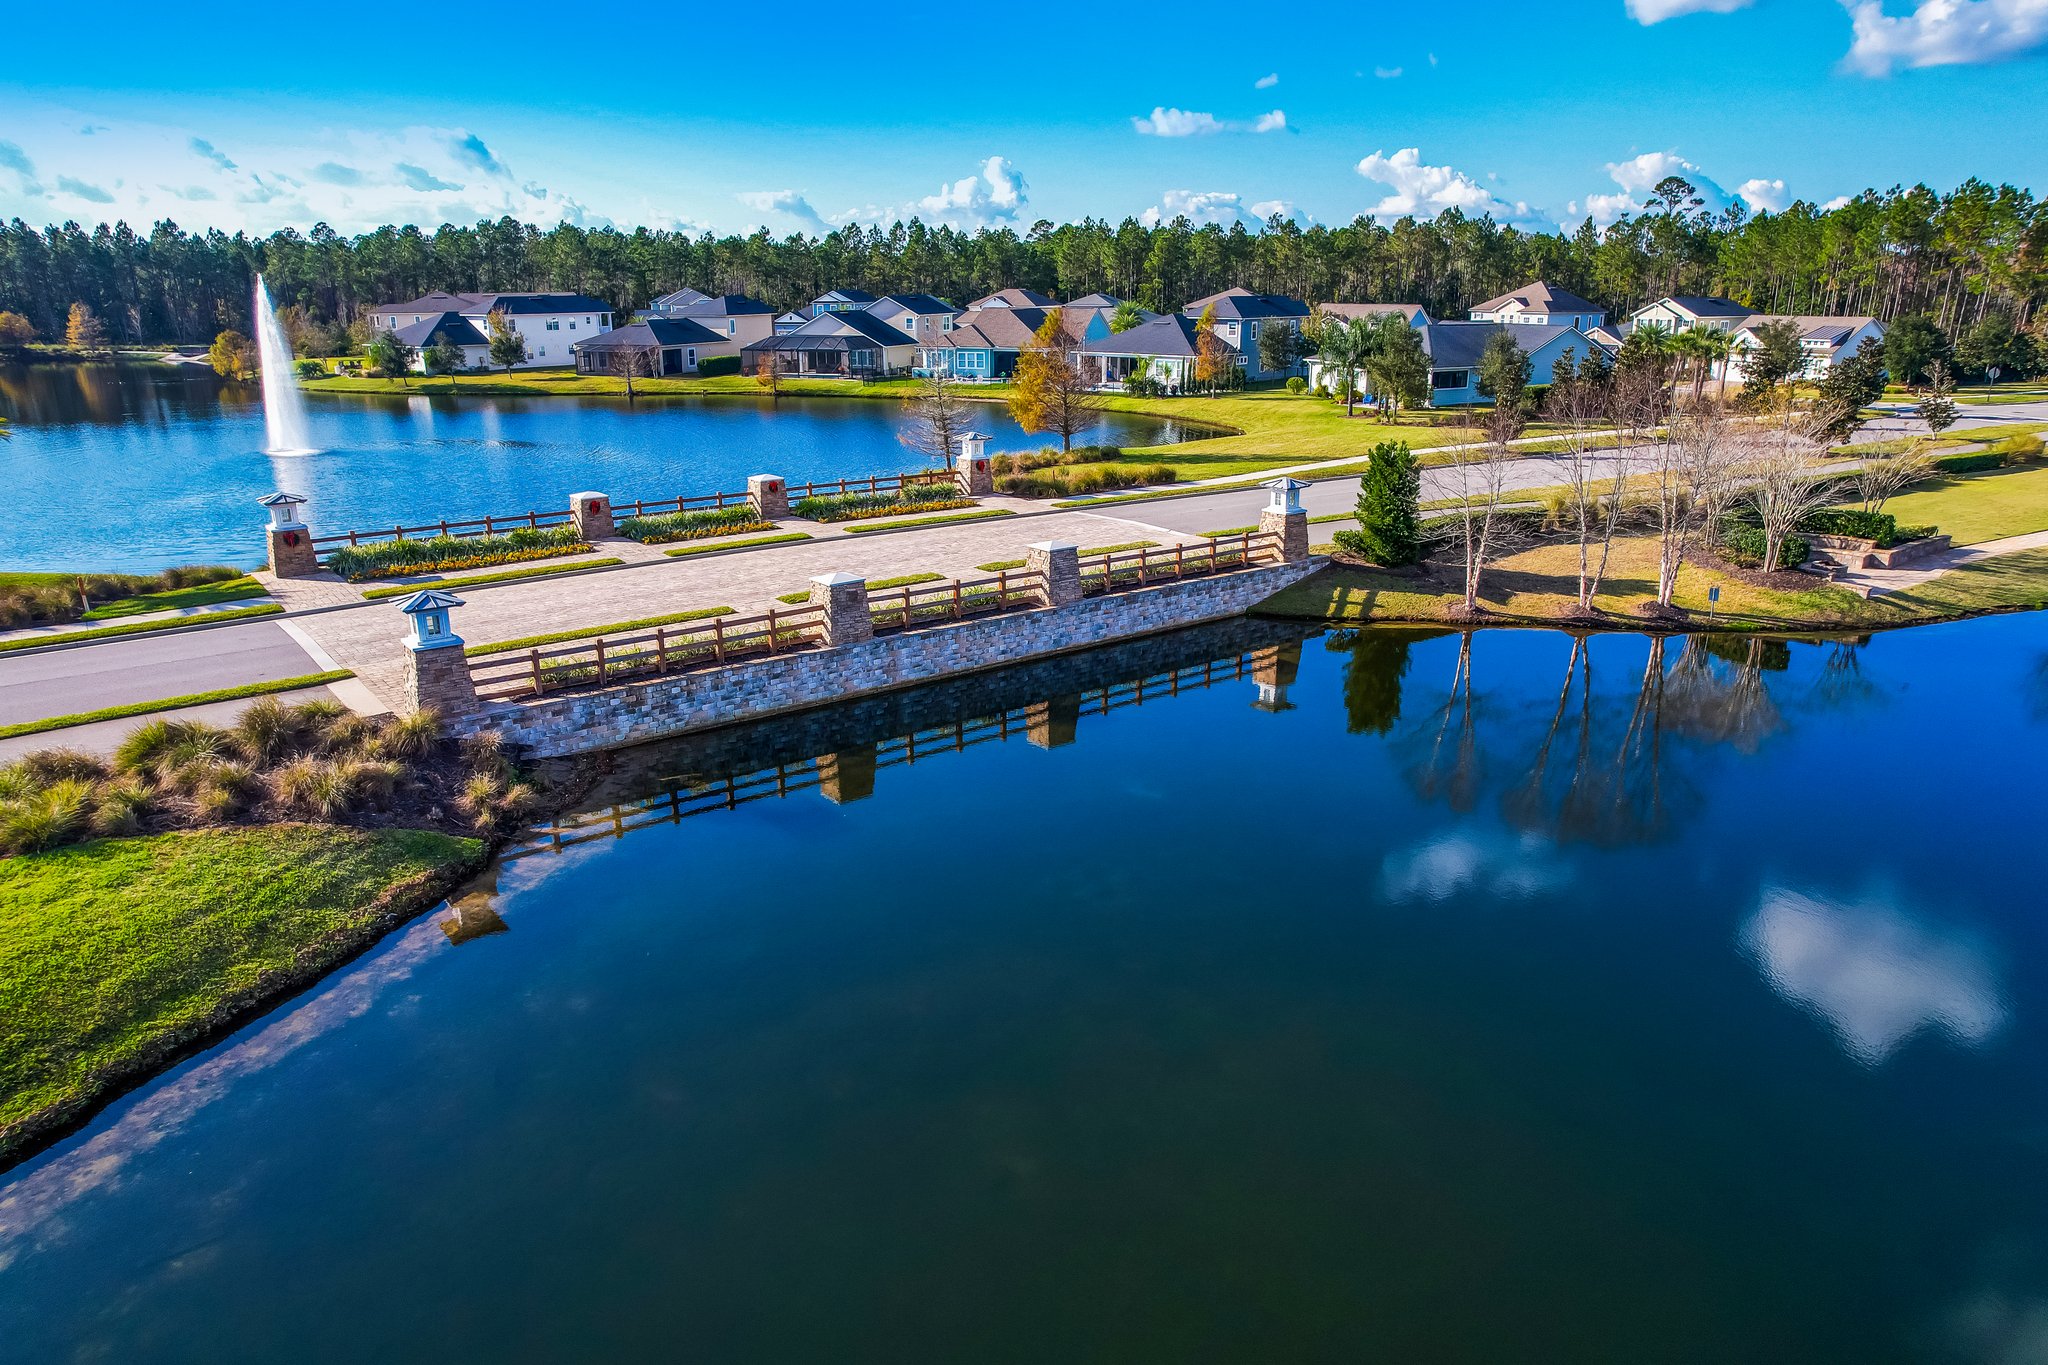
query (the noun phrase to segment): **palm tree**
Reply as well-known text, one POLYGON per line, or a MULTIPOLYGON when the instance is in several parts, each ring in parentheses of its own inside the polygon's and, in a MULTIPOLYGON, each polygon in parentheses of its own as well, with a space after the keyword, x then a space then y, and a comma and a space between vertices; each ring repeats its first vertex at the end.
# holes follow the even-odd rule
POLYGON ((1693 402, 1698 403, 1706 380, 1715 365, 1727 361, 1733 342, 1728 333, 1702 324, 1695 324, 1672 339, 1673 352, 1683 360, 1691 372, 1693 402))
POLYGON ((1334 368, 1345 399, 1347 417, 1354 415, 1357 392, 1357 374, 1368 358, 1370 347, 1370 333, 1364 325, 1339 318, 1330 318, 1323 327, 1320 357, 1326 366, 1334 368))

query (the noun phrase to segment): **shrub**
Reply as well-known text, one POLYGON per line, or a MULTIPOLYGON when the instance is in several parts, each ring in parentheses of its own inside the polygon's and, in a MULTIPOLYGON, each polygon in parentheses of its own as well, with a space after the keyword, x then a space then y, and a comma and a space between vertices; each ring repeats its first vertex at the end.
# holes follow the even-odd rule
MULTIPOLYGON (((1760 568, 1766 560, 1767 542, 1761 527, 1732 521, 1723 524, 1720 537, 1722 555, 1731 563, 1744 568, 1760 568)), ((1810 544, 1799 535, 1786 536, 1780 551, 1779 569, 1792 569, 1805 562, 1810 552, 1810 544)))
POLYGON ((1935 472, 1947 474, 1964 474, 1986 471, 2003 467, 2006 458, 2000 454, 1985 452, 1953 455, 1934 458, 1929 463, 1929 468, 1935 472))
POLYGON ((384 730, 383 743, 384 751, 398 758, 413 759, 424 757, 441 738, 441 724, 438 714, 433 708, 425 708, 389 723, 384 730))
POLYGON ((1892 514, 1854 509, 1819 509, 1807 515, 1801 522, 1801 529, 1810 533, 1866 539, 1874 542, 1878 548, 1888 548, 1898 543, 1899 537, 1896 521, 1892 514))
POLYGON ((1146 466, 1108 466, 1077 469, 1060 469, 1004 476, 996 481, 998 492, 1021 497, 1056 498, 1075 494, 1153 485, 1174 482, 1178 474, 1173 466, 1159 464, 1146 466))
POLYGON ((798 500, 792 506, 793 515, 826 523, 925 511, 937 511, 975 506, 973 500, 961 497, 956 484, 949 479, 942 481, 930 480, 908 483, 896 490, 809 496, 798 500))
POLYGON ((741 371, 741 358, 737 355, 700 357, 696 371, 700 377, 714 377, 728 375, 738 375, 741 371))
POLYGON ((1292 376, 1286 382, 1286 388, 1289 393, 1298 396, 1307 393, 1308 386, 1306 378, 1301 376, 1292 376))
POLYGON ((242 576, 243 571, 224 566, 179 566, 154 575, 84 574, 60 583, 24 585, 0 588, 0 628, 47 623, 64 623, 79 619, 89 608, 80 596, 80 584, 93 606, 117 599, 228 580, 242 576))
POLYGON ((1377 443, 1368 453, 1368 469, 1362 477, 1356 508, 1359 530, 1338 533, 1337 544, 1379 565, 1394 566, 1412 564, 1421 557, 1418 510, 1421 482, 1419 466, 1406 442, 1385 441, 1377 443))
POLYGON ((77 779, 61 779, 0 807, 0 852, 19 854, 42 851, 70 841, 88 830, 92 812, 93 785, 77 779))
POLYGON ((627 517, 617 523, 617 530, 621 536, 646 544, 657 544, 753 531, 772 530, 774 525, 762 520, 749 505, 726 508, 697 510, 638 517, 627 517))
POLYGON ((96 781, 108 776, 107 765, 100 757, 73 749, 55 749, 29 753, 20 759, 17 768, 33 787, 39 788, 62 779, 96 781))
POLYGON ((313 359, 301 359, 295 363, 296 374, 301 379, 319 379, 325 377, 327 372, 325 365, 321 361, 313 359))
POLYGON ((329 556, 326 567, 351 582, 421 573, 475 568, 591 550, 591 546, 580 539, 573 525, 544 528, 521 528, 502 535, 470 538, 441 537, 413 540, 396 540, 336 549, 329 556))
POLYGON ((138 833, 151 811, 154 797, 147 787, 131 779, 109 784, 100 789, 92 817, 93 832, 100 836, 115 837, 138 833))

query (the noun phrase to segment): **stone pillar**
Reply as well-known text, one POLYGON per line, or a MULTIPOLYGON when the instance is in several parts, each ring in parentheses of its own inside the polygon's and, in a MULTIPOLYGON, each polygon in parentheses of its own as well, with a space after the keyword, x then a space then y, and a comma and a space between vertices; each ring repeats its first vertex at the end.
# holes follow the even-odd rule
POLYGON ((956 479, 963 496, 972 498, 992 495, 994 491, 991 459, 986 453, 986 437, 971 433, 958 438, 959 454, 955 471, 956 479))
POLYGON ((266 562, 275 576, 282 577, 303 577, 319 572, 319 562, 313 547, 310 529, 298 512, 305 500, 294 494, 277 492, 258 500, 269 511, 270 521, 266 529, 266 562))
POLYGON ((871 640, 873 634, 866 581, 864 577, 841 572, 813 575, 812 602, 823 607, 823 643, 829 648, 871 640))
POLYGON ((790 511, 786 481, 780 476, 761 474, 748 477, 748 499, 757 517, 764 521, 774 521, 788 518, 790 511))
POLYGON ((1077 737, 1081 698, 1079 694, 1068 693, 1026 706, 1027 738, 1033 746, 1048 750, 1073 743, 1077 737))
POLYGON ((616 533, 610 498, 604 492, 578 492, 571 497, 570 509, 574 524, 581 539, 588 540, 614 537, 616 533))
POLYGON ((396 708, 405 715, 432 708, 444 717, 456 717, 476 710, 478 700, 463 647, 465 641, 451 629, 449 613, 463 601, 444 590, 426 589, 404 600, 398 607, 408 618, 412 630, 405 638, 406 656, 403 691, 396 708))
POLYGON ((267 561, 274 575, 281 577, 305 577, 319 572, 320 564, 311 541, 310 529, 304 524, 282 526, 272 526, 267 529, 267 561))
POLYGON ((818 762, 821 795, 835 804, 845 804, 872 796, 875 790, 878 761, 877 746, 872 742, 820 756, 818 762))
POLYGON ((1260 534, 1275 537, 1283 562, 1296 563, 1309 559, 1308 515, 1299 498, 1300 490, 1309 486, 1303 481, 1283 477, 1267 482, 1264 486, 1271 490, 1268 504, 1261 514, 1259 528, 1260 534))
POLYGON ((1026 570, 1040 577, 1043 586, 1045 606, 1069 605, 1083 599, 1079 560, 1079 547, 1072 543, 1049 541, 1027 544, 1026 570))

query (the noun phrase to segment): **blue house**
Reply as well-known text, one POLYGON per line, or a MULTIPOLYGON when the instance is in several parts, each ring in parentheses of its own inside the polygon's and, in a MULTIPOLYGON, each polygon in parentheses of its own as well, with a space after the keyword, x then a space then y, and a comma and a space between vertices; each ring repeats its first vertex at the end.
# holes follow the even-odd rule
POLYGON ((1420 329, 1425 352, 1430 358, 1430 406, 1440 408, 1488 402, 1478 389, 1478 365, 1488 343, 1496 334, 1507 333, 1530 358, 1531 383, 1547 384, 1557 360, 1568 351, 1582 359, 1598 347, 1585 332, 1568 325, 1457 321, 1430 323, 1420 329))
POLYGON ((810 317, 816 318, 827 313, 861 311, 876 302, 878 296, 856 288, 842 288, 828 291, 814 299, 809 306, 810 317))
POLYGON ((1038 307, 1001 305, 970 311, 959 316, 948 331, 920 343, 915 373, 921 375, 944 373, 966 381, 990 381, 1010 376, 1022 351, 1033 344, 1035 332, 1042 326, 1050 310, 1038 307))

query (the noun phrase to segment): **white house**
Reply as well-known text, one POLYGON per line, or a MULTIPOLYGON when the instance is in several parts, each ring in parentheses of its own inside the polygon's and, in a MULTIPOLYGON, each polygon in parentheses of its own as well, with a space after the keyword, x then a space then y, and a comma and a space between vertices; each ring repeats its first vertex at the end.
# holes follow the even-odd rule
POLYGON ((1767 324, 1790 323, 1798 330, 1805 363, 1799 377, 1820 378, 1842 360, 1854 355, 1865 340, 1883 341, 1884 325, 1869 316, 1771 315, 1751 314, 1734 331, 1729 370, 1738 379, 1746 372, 1746 356, 1761 344, 1756 333, 1767 324))
POLYGON ((1731 300, 1712 296, 1667 296, 1636 310, 1629 318, 1630 328, 1648 323, 1660 325, 1675 334, 1699 326, 1722 332, 1733 332, 1751 316, 1750 309, 1731 300))
POLYGON ((1484 302, 1471 310, 1469 316, 1471 321, 1521 325, 1562 326, 1585 332, 1602 325, 1607 318, 1605 312, 1589 301, 1568 291, 1537 281, 1484 302))
POLYGON ((427 368, 427 351, 434 346, 453 346, 462 353, 461 368, 483 368, 489 365, 488 338, 478 326, 451 310, 396 328, 393 333, 398 340, 413 350, 412 370, 423 371, 427 368))
POLYGON ((610 305, 586 295, 566 293, 458 293, 436 292, 405 303, 378 305, 366 313, 373 327, 396 332, 452 313, 468 322, 488 341, 488 315, 502 312, 526 342, 527 358, 520 369, 570 365, 573 358, 572 346, 575 341, 610 330, 614 319, 610 305))
POLYGON ((1260 353, 1260 338, 1266 331, 1281 330, 1296 338, 1310 311, 1306 303, 1286 296, 1261 294, 1239 287, 1189 302, 1181 311, 1184 316, 1197 320, 1206 312, 1212 311, 1216 333, 1239 351, 1247 378, 1256 380, 1282 377, 1300 372, 1302 364, 1298 360, 1284 367, 1266 368, 1260 353))
MULTIPOLYGON (((1196 319, 1183 314, 1162 315, 1118 333, 1102 332, 1084 339, 1074 354, 1083 374, 1094 387, 1111 388, 1121 386, 1133 378, 1152 378, 1177 391, 1185 391, 1193 383, 1198 349, 1196 319)), ((1241 352, 1225 340, 1226 354, 1231 363, 1243 365, 1241 352)))

